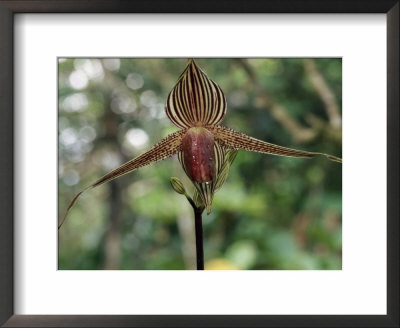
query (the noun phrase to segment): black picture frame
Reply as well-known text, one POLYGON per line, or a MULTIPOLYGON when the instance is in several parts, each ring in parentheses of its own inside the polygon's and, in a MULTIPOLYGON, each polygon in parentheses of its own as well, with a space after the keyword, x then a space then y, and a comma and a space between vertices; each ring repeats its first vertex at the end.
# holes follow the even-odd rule
POLYGON ((96 0, 90 1, 58 0, 33 0, 28 1, 10 0, 0 0, 0 109, 1 113, 0 126, 0 262, 0 323, 5 327, 150 327, 159 326, 188 327, 206 326, 211 327, 337 327, 399 327, 399 158, 399 1, 393 0, 221 0, 186 1, 182 0, 96 0), (387 315, 265 315, 234 316, 216 315, 210 316, 166 315, 115 315, 14 315, 13 296, 14 276, 13 263, 14 177, 13 165, 14 148, 13 71, 13 41, 14 15, 19 13, 385 13, 387 18, 387 315))

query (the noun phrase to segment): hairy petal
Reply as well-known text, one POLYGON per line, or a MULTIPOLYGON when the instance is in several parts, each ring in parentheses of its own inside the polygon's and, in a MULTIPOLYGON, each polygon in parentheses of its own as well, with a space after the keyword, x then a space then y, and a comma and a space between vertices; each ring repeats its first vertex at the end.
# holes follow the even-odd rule
POLYGON ((181 128, 186 128, 196 126, 215 125, 222 121, 226 112, 226 100, 221 88, 204 73, 196 64, 192 58, 188 64, 185 70, 181 75, 177 83, 168 96, 165 109, 168 117, 175 125, 181 128))
POLYGON ((276 155, 290 157, 298 157, 311 158, 317 156, 324 156, 333 161, 342 163, 342 159, 328 154, 312 152, 308 152, 284 147, 276 145, 256 139, 247 135, 222 126, 207 126, 206 128, 214 134, 214 138, 223 146, 230 149, 244 149, 250 151, 276 155))
POLYGON ((127 162, 104 176, 77 194, 73 199, 68 207, 66 212, 58 228, 60 228, 64 222, 69 212, 81 194, 88 190, 103 184, 123 175, 124 175, 149 164, 157 162, 173 155, 179 151, 181 147, 181 143, 185 130, 181 130, 167 136, 145 153, 132 160, 127 162))

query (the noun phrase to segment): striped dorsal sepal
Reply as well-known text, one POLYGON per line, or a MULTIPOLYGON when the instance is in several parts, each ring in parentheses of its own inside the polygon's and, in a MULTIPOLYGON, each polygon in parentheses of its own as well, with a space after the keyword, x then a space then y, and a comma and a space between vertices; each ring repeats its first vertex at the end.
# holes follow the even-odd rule
POLYGON ((215 125, 221 122, 225 115, 226 111, 226 100, 223 92, 219 86, 213 81, 198 67, 192 58, 188 63, 186 68, 180 77, 177 83, 168 96, 165 109, 168 117, 175 125, 181 128, 186 128, 198 126, 215 125))

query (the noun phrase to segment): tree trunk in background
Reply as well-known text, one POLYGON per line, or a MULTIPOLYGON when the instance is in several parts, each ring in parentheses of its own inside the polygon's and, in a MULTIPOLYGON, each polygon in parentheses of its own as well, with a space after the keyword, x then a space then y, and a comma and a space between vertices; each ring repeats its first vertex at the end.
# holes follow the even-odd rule
POLYGON ((194 220, 190 217, 191 213, 186 211, 185 213, 178 215, 177 222, 178 227, 180 235, 182 239, 182 248, 181 246, 184 261, 186 269, 192 270, 196 270, 196 259, 195 236, 195 231, 194 220))
POLYGON ((120 212, 121 202, 121 190, 118 185, 118 181, 114 180, 110 182, 110 191, 111 189, 110 198, 109 225, 106 235, 105 240, 105 247, 104 251, 105 255, 104 262, 104 269, 109 270, 115 270, 120 268, 121 256, 121 234, 120 230, 121 226, 120 212))
MULTIPOLYGON (((110 190, 109 203, 108 228, 105 235, 104 254, 104 262, 103 267, 107 270, 115 270, 120 269, 121 263, 121 204, 122 200, 121 199, 124 186, 124 178, 119 178, 110 182, 109 186, 110 190)), ((127 160, 126 156, 121 151, 118 141, 118 131, 119 117, 110 109, 111 99, 111 95, 107 93, 105 103, 108 104, 103 119, 105 130, 104 141, 116 150, 121 160, 121 164, 127 160)))

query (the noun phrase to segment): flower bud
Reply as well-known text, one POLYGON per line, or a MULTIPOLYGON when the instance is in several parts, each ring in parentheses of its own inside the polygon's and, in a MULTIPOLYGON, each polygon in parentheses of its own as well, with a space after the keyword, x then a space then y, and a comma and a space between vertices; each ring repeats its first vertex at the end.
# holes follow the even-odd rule
POLYGON ((174 190, 178 193, 184 195, 186 194, 186 192, 182 182, 177 178, 175 177, 171 177, 170 180, 171 185, 174 190))

